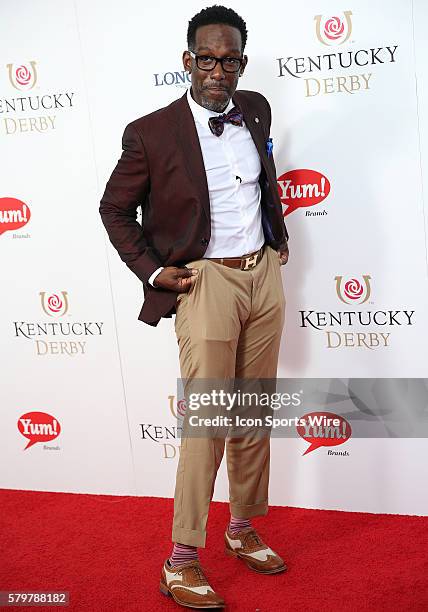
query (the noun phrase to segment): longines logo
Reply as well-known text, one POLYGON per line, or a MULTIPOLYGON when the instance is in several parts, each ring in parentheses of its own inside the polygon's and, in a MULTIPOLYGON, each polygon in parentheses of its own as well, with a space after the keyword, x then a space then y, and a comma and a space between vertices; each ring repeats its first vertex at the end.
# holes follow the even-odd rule
MULTIPOLYGON (((9 197, 0 198, 0 235, 8 231, 11 231, 19 229, 26 225, 30 221, 31 215, 30 210, 27 204, 18 199, 9 197)), ((21 234, 13 233, 12 238, 29 238, 30 234, 21 234)))
POLYGON ((369 300, 371 292, 370 279, 370 275, 362 275, 363 283, 356 279, 355 278, 342 282, 343 278, 342 276, 335 276, 336 286, 336 291, 339 299, 346 304, 363 304, 369 300))
POLYGON ((352 20, 351 22, 352 11, 347 10, 343 14, 343 18, 336 16, 328 17, 326 18, 321 15, 316 15, 314 18, 316 25, 316 35, 320 43, 327 45, 340 45, 345 43, 349 38, 352 32, 352 20))
POLYGON ((39 91, 37 62, 33 60, 23 62, 6 64, 6 72, 9 85, 21 95, 14 97, 0 98, 0 113, 2 117, 1 123, 4 134, 9 135, 24 133, 45 133, 56 129, 57 111, 62 111, 73 107, 74 92, 50 93, 34 93, 39 91))
MULTIPOLYGON (((378 310, 370 308, 369 310, 322 311, 308 310, 300 310, 300 328, 325 332, 325 347, 329 349, 348 348, 376 349, 389 347, 393 331, 402 326, 413 326, 415 310, 378 310)), ((334 279, 337 298, 343 303, 358 307, 367 304, 373 304, 369 301, 372 293, 370 275, 366 274, 360 278, 337 276, 334 279)))
POLYGON ((188 88, 191 82, 190 74, 184 70, 179 71, 159 73, 153 73, 155 87, 156 86, 170 86, 172 85, 181 88, 188 88))
POLYGON ((74 356, 86 354, 88 344, 94 336, 102 336, 104 322, 57 320, 68 316, 69 306, 68 291, 52 292, 41 291, 39 294, 42 312, 53 320, 33 322, 21 321, 13 321, 15 337, 24 338, 34 342, 36 356, 74 356))
POLYGON ((290 76, 297 79, 303 79, 305 97, 312 97, 320 95, 343 93, 352 94, 369 91, 372 87, 374 76, 373 70, 377 70, 382 65, 395 63, 395 57, 398 45, 376 46, 370 48, 335 52, 333 47, 340 48, 347 42, 355 42, 349 41, 352 31, 352 11, 346 9, 341 16, 328 16, 318 15, 314 16, 316 39, 324 46, 331 47, 331 52, 324 53, 314 56, 304 56, 296 57, 292 56, 276 58, 279 70, 277 76, 282 77, 290 76), (325 78, 317 78, 316 73, 328 73, 325 78))

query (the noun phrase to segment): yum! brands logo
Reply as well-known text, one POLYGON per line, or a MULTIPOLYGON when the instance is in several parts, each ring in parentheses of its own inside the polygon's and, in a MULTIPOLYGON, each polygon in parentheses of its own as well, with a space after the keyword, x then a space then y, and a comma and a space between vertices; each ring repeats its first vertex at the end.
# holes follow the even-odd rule
MULTIPOLYGON (((278 177, 277 182, 279 195, 284 208, 284 216, 288 215, 299 208, 306 208, 314 206, 321 203, 328 197, 331 187, 330 183, 326 176, 317 171, 308 169, 296 169, 287 172, 278 177)), ((322 216, 327 215, 327 210, 313 212, 306 209, 305 216, 322 216)))
POLYGON ((11 63, 7 64, 9 81, 14 88, 21 91, 27 91, 33 89, 37 82, 37 76, 36 61, 30 61, 19 65, 11 63))
POLYGON ((343 12, 343 17, 336 16, 326 17, 317 14, 314 18, 316 26, 316 35, 320 43, 331 46, 332 45, 342 45, 348 40, 352 32, 352 11, 348 10, 343 12))
POLYGON ((93 337, 102 335, 104 322, 95 321, 82 321, 70 320, 68 291, 59 291, 51 292, 41 291, 39 294, 41 309, 48 319, 43 321, 13 321, 15 337, 24 338, 34 342, 35 351, 37 356, 74 356, 86 354, 87 348, 93 337))
MULTIPOLYGON (((30 210, 27 204, 18 199, 10 197, 0 198, 0 235, 8 231, 11 231, 19 229, 26 225, 30 221, 31 215, 30 210)), ((29 237, 29 234, 18 234, 14 233, 13 238, 29 237)))
POLYGON ((369 300, 372 294, 371 275, 366 274, 359 277, 351 277, 335 276, 334 281, 337 298, 343 304, 351 306, 351 309, 336 310, 318 310, 312 309, 299 311, 301 328, 313 332, 321 332, 325 339, 325 349, 367 349, 371 350, 389 348, 395 331, 414 326, 414 310, 391 309, 391 307, 375 308, 369 300))
MULTIPOLYGON (((19 432, 29 441, 24 450, 26 450, 37 443, 50 441, 58 437, 61 431, 61 427, 59 421, 51 415, 43 412, 34 411, 23 414, 18 420, 17 424, 19 432)), ((44 449, 59 450, 59 447, 47 447, 45 444, 44 449)))
MULTIPOLYGON (((299 424, 296 428, 298 433, 309 445, 303 454, 304 456, 320 447, 330 447, 340 445, 344 443, 351 437, 352 431, 351 426, 347 420, 343 417, 334 413, 326 412, 313 412, 305 415, 299 419, 299 424)), ((329 449, 328 454, 336 454, 347 455, 350 453, 344 452, 334 452, 329 449)))
MULTIPOLYGON (((346 442, 351 437, 352 429, 348 421, 341 416, 332 412, 312 412, 299 418, 299 423, 296 428, 298 435, 310 444, 303 454, 307 455, 321 446, 337 446, 346 442)), ((327 454, 346 454, 344 453, 333 453, 329 450, 327 454)))

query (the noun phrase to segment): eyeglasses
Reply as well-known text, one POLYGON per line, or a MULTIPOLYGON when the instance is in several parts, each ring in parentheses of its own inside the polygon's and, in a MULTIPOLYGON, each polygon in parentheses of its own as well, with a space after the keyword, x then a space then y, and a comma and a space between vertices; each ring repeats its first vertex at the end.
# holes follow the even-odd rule
POLYGON ((213 70, 216 66, 218 62, 220 62, 223 70, 230 73, 234 73, 239 71, 241 67, 243 62, 243 58, 234 58, 232 57, 218 58, 210 56, 200 55, 196 55, 193 51, 188 51, 192 58, 196 60, 197 67, 201 70, 205 71, 209 71, 213 70))

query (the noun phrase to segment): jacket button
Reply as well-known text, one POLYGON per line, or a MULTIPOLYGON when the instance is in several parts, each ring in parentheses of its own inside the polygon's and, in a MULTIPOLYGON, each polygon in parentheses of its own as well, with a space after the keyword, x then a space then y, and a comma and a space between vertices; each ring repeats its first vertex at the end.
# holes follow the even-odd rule
POLYGON ((201 244, 203 245, 207 245, 208 243, 208 239, 204 238, 201 240, 201 244))

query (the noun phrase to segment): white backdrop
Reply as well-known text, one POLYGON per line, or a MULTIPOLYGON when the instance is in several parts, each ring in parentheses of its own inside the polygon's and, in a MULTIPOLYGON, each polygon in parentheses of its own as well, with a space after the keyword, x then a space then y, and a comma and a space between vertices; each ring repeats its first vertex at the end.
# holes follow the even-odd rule
MULTIPOLYGON (((53 0, 23 1, 1 5, 0 142, 2 155, 0 193, 0 246, 3 282, 0 323, 2 352, 0 486, 8 488, 99 493, 172 496, 179 442, 175 436, 176 380, 179 374, 173 319, 163 319, 156 329, 137 321, 143 295, 142 286, 121 261, 107 239, 97 208, 106 182, 121 152, 121 138, 125 124, 184 95, 181 55, 186 46, 187 20, 209 3, 159 3, 53 0), (27 449, 30 426, 40 434, 27 449)), ((428 93, 427 44, 428 10, 424 0, 360 0, 345 6, 333 0, 311 0, 298 4, 268 0, 262 5, 240 1, 228 3, 247 20, 249 65, 239 87, 261 91, 270 101, 274 118, 271 133, 290 241, 291 259, 282 273, 287 300, 287 319, 281 348, 279 377, 427 377, 428 301, 427 246, 423 191, 428 175, 428 93), (313 326, 304 318, 352 310, 372 317, 374 312, 399 312, 388 324, 313 326), (316 203, 299 195, 308 183, 331 187, 316 203)), ((303 456, 309 444, 299 437, 272 441, 271 502, 279 505, 428 515, 428 493, 419 483, 427 481, 426 439, 360 439, 352 437, 338 448, 348 453, 334 456, 322 447, 303 456)), ((223 465, 216 487, 216 499, 227 500, 227 484, 223 465)))

